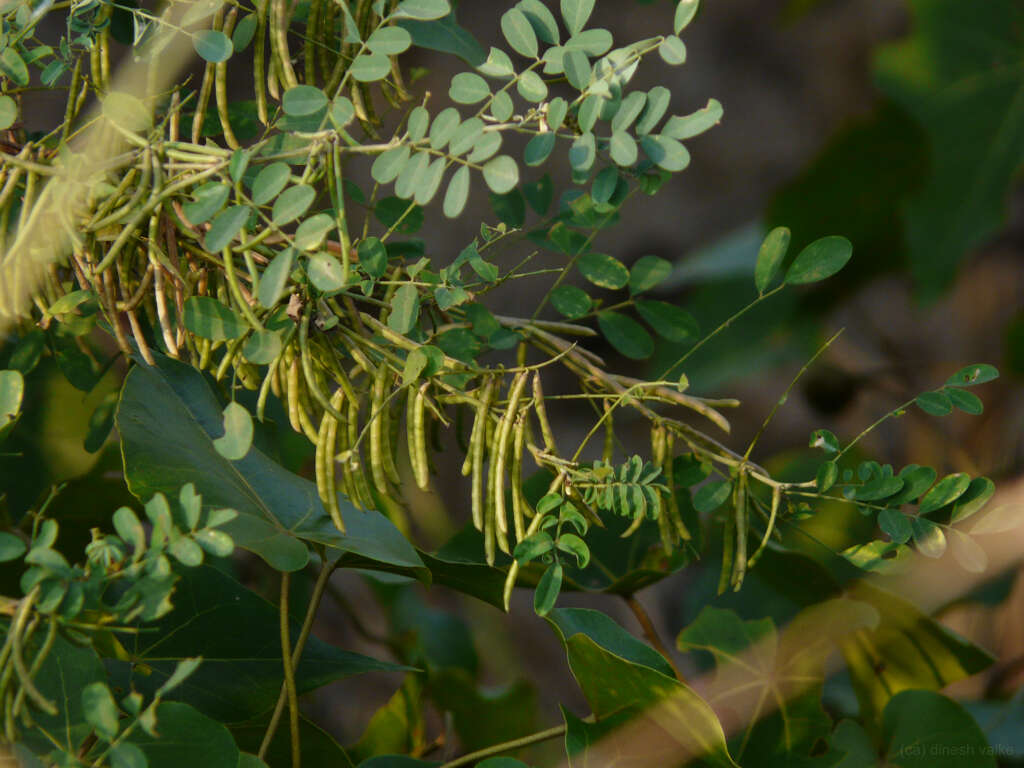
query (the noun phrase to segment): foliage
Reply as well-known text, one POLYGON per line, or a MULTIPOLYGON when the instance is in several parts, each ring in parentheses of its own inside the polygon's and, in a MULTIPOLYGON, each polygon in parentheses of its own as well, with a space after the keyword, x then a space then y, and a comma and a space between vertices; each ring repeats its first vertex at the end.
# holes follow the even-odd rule
MULTIPOLYGON (((610 30, 589 27, 594 0, 519 1, 498 19, 506 48, 481 49, 446 0, 170 3, 161 12, 93 0, 55 5, 13 1, 3 5, 0 117, 20 143, 0 158, 1 317, 8 333, 0 358, 0 435, 18 459, 26 456, 53 380, 99 394, 110 369, 125 373, 119 391, 98 401, 83 437, 86 452, 104 451, 115 425, 124 485, 145 508, 146 524, 126 505, 109 515, 101 497, 74 494, 78 517, 54 511, 73 492, 57 488, 39 504, 39 479, 7 477, 0 561, 8 563, 0 672, 5 741, 25 764, 120 766, 317 764, 414 767, 456 737, 467 753, 444 765, 523 766, 507 753, 562 736, 571 765, 603 765, 609 749, 629 763, 744 765, 832 764, 849 755, 902 755, 910 744, 943 744, 929 717, 979 750, 985 742, 970 714, 935 690, 985 667, 992 659, 896 597, 837 575, 897 569, 918 553, 938 559, 947 548, 966 571, 985 570, 984 550, 958 524, 981 510, 995 491, 991 480, 911 464, 897 472, 853 450, 869 431, 915 407, 932 416, 983 411, 971 388, 997 378, 996 369, 979 363, 894 409, 845 444, 824 428, 810 436, 825 457, 805 480, 781 481, 751 456, 789 389, 741 454, 690 422, 730 432, 724 412, 739 401, 691 394, 686 361, 752 308, 840 273, 854 255, 850 240, 828 233, 790 251, 790 230, 774 228, 757 252, 752 301, 705 335, 681 306, 651 297, 672 266, 650 255, 628 265, 593 245, 636 195, 653 195, 690 161, 685 142, 715 125, 724 113, 717 100, 689 114, 669 115, 669 89, 631 90, 633 74, 656 55, 668 66, 685 63, 683 32, 698 11, 696 0, 678 1, 662 35, 617 47, 610 30), (868 531, 816 568, 828 600, 803 604, 788 628, 709 605, 679 634, 679 648, 715 656, 714 686, 686 680, 675 666, 634 594, 684 567, 711 560, 720 566, 716 595, 726 598, 793 549, 784 535, 838 505, 869 518, 868 531), (472 633, 459 618, 417 600, 412 583, 442 586, 509 611, 516 586, 534 590, 534 609, 557 633, 592 715, 537 732, 535 692, 521 681, 496 694, 482 689, 472 633), (303 715, 298 696, 347 677, 377 671, 402 672, 405 681, 348 751, 303 715), (376 636, 348 609, 365 639, 385 645, 397 664, 341 650, 310 633, 337 569, 366 572, 390 623, 386 638, 376 636), (436 552, 419 544, 416 495, 434 488, 445 428, 454 430, 468 487, 452 523, 465 527, 436 552), (411 95, 405 52, 415 47, 454 54, 464 62, 440 107, 411 95), (415 235, 461 216, 482 183, 497 218, 448 260, 415 235), (834 722, 823 704, 826 656, 841 648, 861 707, 859 721, 834 722), (603 592, 624 597, 644 626, 648 645, 600 612, 556 607, 563 589, 603 592), (16 123, 29 107, 33 79, 68 96, 62 121, 48 133, 29 133, 16 123), (621 358, 644 362, 656 352, 655 336, 687 350, 656 375, 623 376, 591 347, 596 338, 621 358), (527 317, 496 315, 489 296, 547 279, 527 317), (571 451, 550 411, 578 403, 594 417, 571 451), (187 47, 205 62, 198 90, 166 66, 187 47), (526 172, 564 160, 573 186, 558 197, 549 174, 526 181, 526 172), (253 100, 230 100, 227 65, 252 74, 253 100), (280 583, 275 605, 241 575, 240 564, 280 583), (557 259, 557 268, 528 268, 537 252, 515 261, 523 243, 557 259), (430 710, 450 715, 445 734, 428 741, 430 710), (893 670, 876 670, 875 656, 893 653, 893 670), (109 72, 116 53, 126 56, 124 77, 109 72), (635 727, 651 728, 651 741, 627 739, 635 727), (84 518, 92 529, 87 542, 73 526, 84 518)), ((807 583, 787 586, 790 600, 806 598, 807 583)))

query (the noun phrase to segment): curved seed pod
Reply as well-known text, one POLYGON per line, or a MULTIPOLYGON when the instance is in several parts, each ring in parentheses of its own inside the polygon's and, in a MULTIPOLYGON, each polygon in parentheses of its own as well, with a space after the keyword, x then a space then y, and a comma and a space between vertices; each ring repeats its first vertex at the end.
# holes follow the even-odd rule
POLYGON ((603 400, 604 416, 604 425, 605 429, 602 456, 602 460, 606 463, 611 463, 614 457, 614 422, 611 402, 608 400, 603 400))
POLYGON ((267 94, 266 90, 267 86, 265 67, 265 52, 267 25, 267 7, 269 0, 257 0, 256 4, 257 14, 257 27, 254 43, 253 72, 253 82, 257 105, 257 117, 263 125, 268 125, 267 94))
POLYGON ((326 481, 326 465, 329 461, 333 466, 333 456, 328 454, 326 445, 330 424, 333 418, 329 413, 325 413, 322 417, 318 433, 318 438, 315 448, 315 479, 319 498, 326 508, 329 503, 328 491, 326 481))
MULTIPOLYGON (((329 413, 325 413, 324 419, 328 421, 328 429, 324 444, 325 462, 325 487, 327 499, 327 508, 333 523, 343 535, 346 531, 337 498, 335 465, 334 461, 338 422, 329 413)), ((333 394, 331 402, 334 408, 339 412, 346 396, 340 388, 333 394)))
POLYGON ((735 524, 736 546, 731 578, 731 584, 735 592, 739 590, 744 579, 747 566, 747 536, 749 523, 748 516, 749 512, 748 507, 746 474, 742 472, 736 485, 735 500, 735 524))
POLYGON ((471 441, 471 471, 472 475, 471 488, 472 517, 475 528, 482 531, 484 526, 484 511, 483 496, 484 488, 483 469, 486 434, 491 402, 494 389, 494 380, 489 377, 483 382, 481 396, 476 411, 473 434, 471 441))
POLYGON ((621 534, 621 538, 627 538, 637 531, 647 517, 639 513, 637 516, 625 531, 621 534))
MULTIPOLYGON (((228 110, 227 73, 227 64, 226 60, 215 65, 215 94, 217 110, 222 129, 225 142, 231 149, 238 149, 240 145, 234 133, 230 123, 228 110)), ((232 8, 227 15, 222 31, 230 38, 234 29, 237 13, 237 8, 232 8)))
POLYGON ((734 569, 735 549, 736 540, 735 533, 735 517, 726 517, 723 535, 723 544, 722 565, 717 590, 719 595, 725 592, 726 588, 730 585, 731 577, 734 569))
MULTIPOLYGON (((660 425, 655 425, 650 429, 652 462, 659 467, 664 467, 666 447, 666 429, 660 425)), ((669 514, 658 514, 657 519, 659 533, 663 549, 666 555, 671 553, 676 541, 675 531, 669 514)), ((668 483, 671 485, 671 478, 668 483)))
POLYGON ((536 413, 540 424, 542 436, 546 447, 549 452, 554 455, 559 455, 557 447, 547 414, 544 400, 539 371, 534 374, 533 384, 534 400, 534 409, 536 413))
POLYGON ((677 502, 675 490, 675 483, 673 475, 674 447, 675 436, 669 431, 666 436, 665 447, 662 468, 669 490, 668 498, 667 515, 682 541, 690 541, 692 536, 682 519, 677 502))
POLYGON ((383 436, 385 429, 384 419, 388 406, 384 397, 385 382, 388 370, 386 364, 381 363, 374 378, 370 408, 370 419, 369 432, 370 444, 369 457, 374 485, 378 493, 383 496, 390 496, 388 476, 384 466, 384 457, 385 449, 383 436))
MULTIPOLYGON (((400 486, 401 480, 395 461, 395 444, 397 439, 398 419, 393 417, 390 403, 393 393, 388 393, 383 409, 380 414, 381 424, 382 452, 382 458, 386 475, 395 486, 400 486)), ((385 373, 384 392, 388 391, 387 373, 385 373)))
POLYGON ((472 447, 475 441, 478 427, 476 416, 476 409, 474 409, 474 417, 469 437, 464 446, 461 436, 464 426, 464 408, 457 408, 456 413, 456 434, 460 449, 464 451, 465 456, 461 469, 462 476, 469 476, 472 472, 472 458, 473 456, 472 447))
POLYGON ((302 433, 302 428, 299 415, 299 370, 298 361, 294 355, 290 355, 290 361, 281 363, 286 366, 287 374, 284 380, 287 398, 289 423, 295 432, 302 433))
POLYGON ((427 455, 425 425, 425 403, 426 393, 429 383, 425 381, 412 399, 412 419, 409 450, 415 480, 420 489, 425 490, 429 487, 429 464, 427 455))
POLYGON ((348 400, 348 422, 347 427, 350 452, 347 464, 355 493, 354 502, 363 509, 373 509, 375 505, 361 458, 361 454, 357 445, 359 433, 359 400, 348 400))
MULTIPOLYGON (((300 369, 296 377, 297 381, 298 397, 298 417, 302 433, 315 445, 317 438, 317 431, 312 422, 311 416, 312 408, 307 387, 307 383, 302 374, 300 369)), ((297 355, 293 362, 293 366, 300 367, 300 357, 297 355)))
POLYGON ((511 462, 512 506, 516 543, 524 538, 524 508, 528 507, 522 488, 522 455, 526 420, 524 412, 516 415, 516 421, 513 429, 511 462))
POLYGON ((505 471, 512 428, 528 373, 524 371, 516 375, 510 388, 507 406, 498 427, 496 443, 496 460, 491 470, 494 476, 494 502, 498 529, 502 534, 507 534, 508 528, 505 499, 505 471))

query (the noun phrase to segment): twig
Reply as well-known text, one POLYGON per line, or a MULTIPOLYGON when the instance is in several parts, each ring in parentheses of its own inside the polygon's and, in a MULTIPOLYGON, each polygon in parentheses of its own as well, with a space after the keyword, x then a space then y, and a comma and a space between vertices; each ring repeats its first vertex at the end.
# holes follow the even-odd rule
POLYGON ((643 629, 644 635, 651 644, 668 662, 679 681, 685 683, 685 678, 681 673, 668 650, 662 641, 649 615, 642 605, 634 595, 623 597, 643 629))

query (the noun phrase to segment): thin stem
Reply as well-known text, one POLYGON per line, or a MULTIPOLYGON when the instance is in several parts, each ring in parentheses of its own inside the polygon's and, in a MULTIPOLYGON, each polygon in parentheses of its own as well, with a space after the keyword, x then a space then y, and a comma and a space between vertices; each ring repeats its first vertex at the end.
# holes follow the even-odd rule
POLYGON ((885 414, 866 428, 860 433, 837 454, 833 461, 838 462, 840 458, 852 448, 864 437, 885 421, 911 406, 915 402, 915 398, 904 403, 885 414))
POLYGON ((280 636, 282 651, 282 659, 284 670, 284 683, 287 696, 291 742, 291 768, 300 768, 301 762, 301 747, 299 731, 299 713, 290 638, 290 627, 288 605, 289 600, 290 572, 284 571, 281 576, 280 617, 280 636))
POLYGON ((763 301, 775 295, 785 288, 787 284, 783 283, 772 290, 760 295, 753 301, 732 315, 680 357, 676 362, 662 373, 660 378, 664 379, 669 377, 677 368, 710 340, 729 327, 734 322, 763 301))
MULTIPOLYGON (((290 667, 293 671, 297 666, 303 650, 310 633, 312 625, 324 593, 329 583, 330 576, 333 572, 333 567, 324 563, 316 580, 310 602, 294 650, 291 655, 291 663, 290 667)), ((286 677, 273 713, 259 750, 258 756, 263 759, 272 741, 282 714, 286 699, 290 698, 288 687, 287 668, 286 677)))
POLYGON ((678 681, 685 683, 685 679, 659 635, 647 611, 634 595, 630 595, 623 598, 640 624, 644 634, 648 641, 666 660, 672 668, 678 681))
POLYGON ((792 380, 782 395, 776 402, 752 440, 743 456, 744 460, 749 459, 754 447, 767 428, 782 404, 787 401, 789 395, 795 385, 819 356, 825 352, 843 332, 843 328, 822 345, 800 370, 792 380))
POLYGON ((568 728, 564 725, 560 725, 546 730, 488 747, 465 755, 443 764, 438 768, 455 768, 472 764, 489 756, 512 750, 558 737, 564 734, 568 728))

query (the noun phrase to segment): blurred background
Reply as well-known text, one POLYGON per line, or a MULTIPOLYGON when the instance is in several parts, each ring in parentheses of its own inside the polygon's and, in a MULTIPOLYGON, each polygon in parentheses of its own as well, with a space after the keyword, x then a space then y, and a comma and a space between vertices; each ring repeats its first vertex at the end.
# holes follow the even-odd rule
MULTIPOLYGON (((653 57, 642 65, 632 84, 643 89, 661 83, 673 90, 672 114, 688 114, 716 98, 725 109, 721 125, 688 143, 693 163, 654 197, 633 197, 616 227, 600 235, 594 247, 629 264, 649 253, 671 260, 675 269, 656 297, 683 306, 709 331, 756 296, 752 276, 758 246, 766 231, 783 224, 793 231, 792 253, 820 236, 840 234, 854 242, 854 259, 839 277, 805 290, 788 290, 748 316, 691 359, 686 371, 695 394, 739 398, 727 444, 742 450, 798 370, 833 333, 845 330, 802 380, 761 440, 754 459, 776 471, 807 480, 815 463, 805 446, 812 429, 827 428, 847 440, 897 404, 938 386, 963 365, 984 361, 998 366, 1003 376, 982 390, 985 414, 935 419, 915 410, 872 433, 862 446, 864 456, 899 468, 911 462, 987 476, 1009 488, 1024 472, 1024 186, 1024 6, 1016 0, 707 0, 685 33, 686 66, 671 69, 653 57)), ((376 581, 352 572, 337 575, 316 634, 346 648, 379 655, 413 646, 430 659, 472 659, 471 670, 453 671, 448 682, 462 744, 472 748, 558 722, 557 701, 581 715, 586 711, 555 635, 532 614, 529 591, 516 595, 511 616, 442 591, 376 581)), ((115 441, 91 454, 81 449, 81 438, 117 388, 112 374, 85 398, 61 377, 51 377, 40 402, 73 401, 71 409, 35 408, 35 444, 20 446, 36 469, 25 479, 26 464, 5 460, 0 473, 13 492, 7 504, 30 503, 49 482, 77 477, 80 490, 111 495, 120 466, 115 441)), ((942 610, 943 620, 1000 657, 994 669, 957 686, 957 695, 1010 694, 1024 677, 1024 594, 1012 572, 994 575, 987 589, 942 610)), ((343 744, 375 745, 370 715, 394 695, 389 716, 432 734, 444 725, 404 710, 398 677, 369 676, 323 688, 307 702, 311 714, 343 744)), ((717 561, 688 566, 641 594, 641 600, 668 643, 712 595, 717 561)), ((517 201, 478 194, 462 217, 451 223, 429 208, 422 236, 433 254, 456 253, 477 234, 480 220, 528 229, 537 219, 517 201)), ((466 489, 451 451, 430 495, 409 487, 420 544, 436 549, 455 532, 442 511, 464 520, 466 489)), ((618 43, 660 34, 670 22, 674 4, 666 0, 599 0, 591 25, 612 29, 618 43)), ((424 69, 412 88, 445 100, 450 77, 466 65, 453 56, 419 52, 409 65, 424 69)), ((500 40, 496 19, 511 2, 459 3, 457 21, 486 49, 500 40)), ((560 605, 599 605, 639 634, 636 617, 619 597, 566 593, 560 605)), ((815 522, 819 545, 841 549, 858 522, 838 514, 815 522)), ((524 280, 494 296, 493 312, 514 315, 523 303, 537 300, 524 280)), ((589 424, 560 409, 556 430, 578 438, 589 424)), ((684 350, 662 342, 647 373, 653 375, 684 350)), ((568 167, 551 169, 556 198, 570 186, 568 167)), ((637 365, 596 344, 611 367, 628 372, 637 365)), ((836 709, 851 697, 839 679, 830 688, 836 709)), ((506 267, 531 250, 524 241, 508 248, 506 267)), ((625 441, 641 448, 648 437, 621 424, 625 441)), ((74 519, 74 494, 64 494, 58 514, 74 519)), ((472 60, 474 47, 463 38, 459 52, 472 60)), ((1024 735, 1017 734, 1016 755, 1024 761, 1024 735)), ((60 364, 74 374, 75 359, 60 364)))

